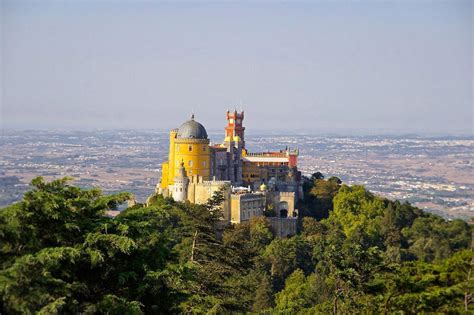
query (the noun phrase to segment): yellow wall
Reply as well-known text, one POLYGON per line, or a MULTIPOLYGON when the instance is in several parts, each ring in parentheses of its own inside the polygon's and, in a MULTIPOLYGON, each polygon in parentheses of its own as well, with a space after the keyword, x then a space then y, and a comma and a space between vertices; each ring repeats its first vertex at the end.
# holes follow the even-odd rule
POLYGON ((231 223, 239 223, 250 220, 252 217, 256 217, 263 216, 263 212, 265 207, 266 199, 265 195, 261 194, 250 194, 246 195, 231 195, 231 210, 230 208, 231 216, 231 223))
POLYGON ((192 176, 197 175, 202 176, 204 180, 210 180, 210 157, 209 140, 200 140, 196 141, 192 139, 176 139, 174 143, 174 171, 183 162, 188 176, 192 176))
POLYGON ((168 188, 169 178, 168 179, 169 173, 168 162, 164 162, 166 163, 162 163, 162 170, 161 187, 163 189, 168 188))
POLYGON ((242 178, 245 185, 249 185, 257 181, 259 182, 263 180, 267 181, 269 180, 268 176, 268 172, 266 168, 262 167, 259 167, 258 164, 249 162, 245 162, 243 163, 242 172, 242 178))
POLYGON ((240 211, 240 199, 236 198, 231 198, 231 221, 234 223, 239 223, 241 222, 240 211))
POLYGON ((169 185, 173 184, 175 175, 176 164, 174 163, 173 163, 175 159, 175 150, 174 152, 175 146, 175 141, 177 134, 177 130, 175 129, 170 131, 169 150, 168 168, 167 185, 169 185))

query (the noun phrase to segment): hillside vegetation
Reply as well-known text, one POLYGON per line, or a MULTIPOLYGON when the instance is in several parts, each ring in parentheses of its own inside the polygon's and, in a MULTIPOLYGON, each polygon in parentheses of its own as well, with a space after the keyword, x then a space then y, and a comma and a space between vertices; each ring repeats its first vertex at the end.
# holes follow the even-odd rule
POLYGON ((217 194, 205 205, 182 204, 156 195, 148 206, 138 205, 127 209, 115 218, 104 216, 106 210, 113 209, 131 197, 127 193, 104 196, 99 189, 86 190, 70 185, 67 178, 50 182, 37 177, 32 183, 33 189, 25 194, 22 201, 0 210, 0 290, 2 314, 142 314, 165 314, 182 313, 205 314, 248 313, 283 314, 406 314, 429 313, 472 314, 474 310, 471 297, 474 287, 472 275, 471 227, 462 220, 448 221, 407 204, 384 199, 374 195, 361 186, 345 186, 336 177, 325 180, 321 174, 315 174, 305 185, 306 198, 298 206, 302 215, 299 234, 290 238, 275 238, 265 217, 252 219, 251 223, 225 227, 220 224, 222 195, 217 194))

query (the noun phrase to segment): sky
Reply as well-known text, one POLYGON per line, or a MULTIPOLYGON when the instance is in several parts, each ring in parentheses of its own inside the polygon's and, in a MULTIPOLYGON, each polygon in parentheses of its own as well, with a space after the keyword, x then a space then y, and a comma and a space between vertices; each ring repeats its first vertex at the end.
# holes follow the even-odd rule
POLYGON ((1 0, 0 5, 0 70, 1 129, 148 129, 165 130, 177 127, 194 112, 197 120, 209 130, 222 130, 225 125, 225 110, 243 107, 247 130, 383 133, 454 134, 473 134, 473 1, 312 1, 308 2, 244 1, 213 2, 61 1, 17 1, 1 0))

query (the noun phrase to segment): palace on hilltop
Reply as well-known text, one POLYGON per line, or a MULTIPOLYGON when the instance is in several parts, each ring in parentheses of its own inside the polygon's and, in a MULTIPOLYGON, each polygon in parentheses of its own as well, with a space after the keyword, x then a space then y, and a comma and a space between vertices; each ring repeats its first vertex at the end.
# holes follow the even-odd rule
POLYGON ((155 192, 182 202, 188 201, 192 203, 204 204, 217 190, 222 190, 224 194, 224 220, 234 223, 239 223, 247 221, 253 217, 273 213, 272 223, 277 233, 283 236, 295 233, 298 211, 295 207, 296 201, 303 197, 302 182, 301 174, 297 168, 298 149, 287 148, 276 152, 250 153, 245 146, 245 128, 243 124, 244 112, 226 111, 227 125, 225 129, 224 141, 219 144, 211 144, 205 127, 194 119, 194 115, 177 129, 170 130, 168 160, 162 164, 162 176, 155 192))

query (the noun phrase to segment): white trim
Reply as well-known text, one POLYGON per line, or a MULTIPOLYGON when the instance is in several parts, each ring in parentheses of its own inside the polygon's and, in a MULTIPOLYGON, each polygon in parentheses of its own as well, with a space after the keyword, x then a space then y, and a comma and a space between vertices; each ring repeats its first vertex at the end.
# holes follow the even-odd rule
POLYGON ((248 156, 241 158, 244 160, 242 161, 253 162, 283 162, 288 163, 289 161, 290 160, 286 157, 263 157, 248 156))

